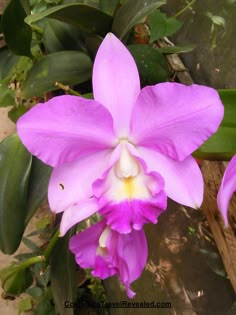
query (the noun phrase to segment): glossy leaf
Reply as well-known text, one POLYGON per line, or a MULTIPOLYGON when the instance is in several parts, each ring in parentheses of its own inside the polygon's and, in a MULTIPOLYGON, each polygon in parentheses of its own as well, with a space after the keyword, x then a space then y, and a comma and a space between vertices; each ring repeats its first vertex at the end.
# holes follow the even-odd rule
POLYGON ((191 51, 197 46, 193 45, 189 45, 185 46, 169 46, 158 48, 158 51, 163 54, 171 54, 186 53, 191 51))
POLYGON ((22 299, 19 303, 18 310, 19 308, 19 313, 29 311, 33 308, 32 299, 29 297, 22 299))
POLYGON ((196 151, 195 151, 193 155, 198 158, 210 160, 229 160, 236 152, 236 93, 236 89, 226 89, 224 90, 219 90, 219 93, 224 106, 225 111, 223 120, 217 132, 210 138, 196 151))
POLYGON ((112 27, 112 31, 121 39, 123 38, 132 27, 138 23, 140 23, 146 16, 150 15, 153 11, 161 6, 167 2, 164 0, 127 0, 120 8, 117 12, 114 18, 114 21, 112 27))
POLYGON ((56 90, 55 84, 58 80, 61 83, 68 85, 72 85, 84 82, 91 78, 92 67, 92 63, 89 57, 85 54, 81 52, 73 51, 63 51, 61 52, 56 52, 48 55, 44 57, 37 63, 33 66, 29 72, 25 82, 23 86, 22 93, 25 98, 29 98, 38 95, 40 95, 48 91, 56 90))
POLYGON ((119 0, 101 0, 99 1, 100 3, 100 9, 106 13, 112 16, 113 15, 116 8, 119 2, 119 0))
MULTIPOLYGON (((10 77, 16 64, 19 60, 22 57, 17 56, 7 48, 4 48, 0 50, 0 80, 2 80, 6 78, 7 77, 10 77)), ((6 83, 8 83, 8 78, 6 79, 6 83)))
POLYGON ((13 91, 14 90, 9 89, 8 86, 0 84, 0 107, 4 107, 11 106, 15 105, 15 95, 13 91))
POLYGON ((26 76, 26 74, 33 64, 31 59, 28 57, 15 55, 14 53, 7 49, 2 49, 4 50, 0 50, 0 74, 1 84, 6 85, 7 85, 11 82, 15 82, 15 80, 19 82, 24 80, 26 76))
POLYGON ((85 44, 88 51, 88 52, 93 59, 95 58, 97 51, 102 41, 102 38, 98 36, 93 35, 95 36, 87 36, 85 39, 85 44))
POLYGON ((27 16, 21 3, 21 1, 17 0, 11 0, 5 10, 2 17, 2 30, 4 34, 5 39, 8 46, 16 55, 20 55, 27 56, 31 57, 31 51, 30 49, 31 45, 32 33, 31 28, 23 21, 27 16))
POLYGON ((66 50, 81 50, 81 47, 79 37, 80 32, 79 31, 75 26, 59 21, 51 19, 47 19, 47 20, 44 25, 44 30, 42 40, 47 52, 49 53, 66 50))
POLYGON ((34 298, 38 298, 43 295, 43 289, 37 286, 29 288, 26 292, 28 294, 34 298))
POLYGON ((202 249, 198 250, 200 251, 200 254, 204 256, 205 260, 208 265, 212 270, 214 272, 220 276, 225 277, 227 277, 227 273, 226 272, 221 258, 218 252, 215 252, 200 248, 202 249))
POLYGON ((35 157, 33 157, 31 170, 29 180, 28 198, 27 203, 27 213, 25 222, 26 226, 30 220, 37 210, 41 204, 46 198, 47 196, 48 184, 52 169, 51 167, 45 164, 35 157))
POLYGON ((4 79, 3 78, 3 69, 9 53, 9 48, 8 50, 5 46, 4 48, 1 48, 0 51, 0 80, 4 79))
POLYGON ((69 249, 69 240, 72 235, 71 230, 64 237, 59 240, 51 256, 51 283, 54 300, 57 308, 60 315, 73 315, 73 308, 65 308, 64 305, 65 301, 75 302, 76 286, 76 266, 74 258, 72 254, 69 249))
POLYGON ((4 291, 3 293, 3 297, 7 297, 5 298, 18 296, 22 293, 33 283, 33 279, 31 271, 27 268, 19 270, 14 272, 15 265, 11 265, 11 266, 5 268, 1 270, 0 274, 0 278, 2 283, 2 287, 4 291))
POLYGON ((8 113, 8 116, 15 124, 19 118, 24 114, 27 112, 27 111, 26 107, 22 104, 17 107, 13 107, 8 113))
POLYGON ((168 72, 166 64, 165 59, 161 53, 156 49, 148 45, 129 45, 128 48, 135 60, 138 68, 141 80, 142 85, 153 84, 160 82, 164 82, 168 80, 168 72))
POLYGON ((0 249, 6 254, 13 254, 18 247, 21 241, 25 226, 24 224, 26 213, 27 192, 29 175, 31 166, 31 156, 22 144, 16 134, 7 138, 2 142, 0 144, 0 188, 0 249))
POLYGON ((100 0, 64 0, 63 3, 64 4, 75 3, 79 3, 84 4, 89 6, 94 7, 98 9, 99 9, 99 4, 100 0))
POLYGON ((76 26, 81 30, 85 32, 91 33, 95 33, 104 36, 109 31, 112 23, 112 17, 101 11, 93 7, 84 4, 78 3, 71 3, 69 4, 55 6, 51 8, 40 13, 34 14, 27 17, 25 21, 29 24, 31 24, 44 18, 47 17, 62 21, 76 26))
POLYGON ((156 40, 162 38, 166 36, 169 36, 175 33, 183 24, 182 22, 172 17, 171 18, 167 18, 165 14, 161 13, 160 11, 156 11, 151 15, 150 20, 150 34, 151 32, 150 41, 151 43, 156 40))

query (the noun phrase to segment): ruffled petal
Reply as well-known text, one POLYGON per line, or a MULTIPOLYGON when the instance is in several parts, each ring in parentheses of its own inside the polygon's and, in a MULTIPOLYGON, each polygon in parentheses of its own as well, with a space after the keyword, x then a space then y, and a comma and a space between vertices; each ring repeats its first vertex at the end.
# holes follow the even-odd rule
MULTIPOLYGON (((106 257, 104 257, 97 255, 95 261, 94 270, 91 272, 93 276, 98 277, 103 280, 116 274, 116 269, 112 267, 112 261, 110 264, 106 259, 106 257)), ((109 255, 108 257, 110 258, 109 255)))
POLYGON ((127 200, 119 203, 109 202, 103 207, 99 209, 99 213, 105 217, 109 225, 116 231, 120 233, 125 234, 130 233, 133 229, 137 230, 141 230, 144 224, 148 223, 152 223, 156 224, 158 220, 159 215, 165 210, 167 205, 166 199, 166 195, 162 190, 158 195, 150 201, 136 200, 129 201, 127 200))
POLYGON ((148 170, 158 172, 164 178, 165 184, 164 189, 168 197, 181 204, 194 208, 198 208, 201 206, 203 199, 203 192, 204 186, 203 179, 200 168, 197 163, 192 156, 187 157, 184 161, 176 161, 171 159, 164 155, 153 150, 148 149, 140 146, 137 150, 139 154, 144 160, 147 164, 148 170))
POLYGON ((113 146, 115 139, 113 128, 113 121, 111 116, 107 109, 95 101, 85 99, 75 96, 64 95, 50 99, 48 102, 39 104, 34 107, 17 121, 17 131, 23 143, 29 151, 40 159, 45 163, 54 167, 64 163, 73 161, 79 158, 84 157, 102 150, 113 146))
POLYGON ((131 131, 130 140, 136 145, 144 146, 148 148, 153 149, 176 160, 183 160, 195 150, 217 130, 223 117, 224 108, 217 92, 213 89, 208 87, 196 85, 187 86, 177 83, 161 83, 154 86, 145 87, 140 93, 131 118, 131 131))
POLYGON ((71 251, 75 254, 76 262, 83 268, 93 268, 92 274, 102 279, 112 276, 116 274, 125 287, 127 294, 130 298, 133 298, 135 294, 130 288, 130 284, 140 276, 147 260, 147 243, 143 230, 139 231, 132 231, 130 234, 124 235, 110 229, 105 220, 103 220, 71 238, 69 246, 71 251))
POLYGON ((93 214, 98 210, 98 205, 96 200, 92 198, 86 200, 84 200, 77 203, 66 209, 63 214, 60 225, 60 236, 64 236, 68 230, 76 224, 87 218, 93 214))
POLYGON ((145 223, 157 223, 158 216, 166 209, 167 203, 167 198, 164 190, 164 182, 162 177, 158 173, 152 172, 145 174, 141 174, 135 177, 126 179, 118 178, 115 174, 114 168, 109 170, 103 174, 102 178, 94 182, 93 187, 94 196, 97 198, 99 207, 99 213, 105 217, 109 226, 118 232, 126 234, 131 232, 132 229, 140 230, 145 223))
POLYGON ((105 221, 100 221, 100 222, 86 229, 78 234, 77 234, 70 239, 69 246, 70 249, 75 256, 76 261, 78 265, 79 265, 83 268, 93 268, 95 264, 96 252, 98 245, 98 241, 101 234, 104 229, 105 229, 106 225, 105 221))
POLYGON ((137 67, 131 55, 125 46, 110 32, 105 38, 100 46, 95 59, 93 70, 93 86, 94 98, 109 110, 114 120, 114 127, 116 134, 120 137, 125 137, 128 135, 130 124, 130 118, 132 110, 138 94, 140 91, 140 82, 137 67))
POLYGON ((220 210, 226 226, 228 226, 228 218, 227 216, 229 203, 231 198, 233 194, 236 190, 236 155, 235 155, 228 164, 223 177, 219 191, 217 197, 217 203, 220 210))
POLYGON ((98 178, 102 175, 107 168, 113 155, 116 155, 116 150, 104 150, 88 157, 84 158, 68 163, 62 165, 55 168, 52 173, 49 184, 48 193, 48 198, 50 207, 52 211, 56 213, 61 212, 67 209, 67 208, 81 200, 85 200, 93 195, 92 188, 92 183, 98 178))

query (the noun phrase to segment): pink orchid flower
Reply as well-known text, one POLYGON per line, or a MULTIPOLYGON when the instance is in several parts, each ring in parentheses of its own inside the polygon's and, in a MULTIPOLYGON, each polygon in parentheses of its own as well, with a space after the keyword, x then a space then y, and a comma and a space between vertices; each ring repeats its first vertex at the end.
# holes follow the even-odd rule
POLYGON ((228 226, 228 219, 227 215, 229 203, 231 198, 233 194, 236 190, 236 154, 231 160, 227 166, 221 183, 217 198, 217 203, 220 210, 226 226, 228 226))
POLYGON ((151 222, 156 223, 159 215, 166 207, 166 195, 177 202, 195 208, 201 207, 203 195, 203 179, 199 168, 191 153, 216 131, 223 117, 223 107, 217 92, 213 89, 197 85, 186 86, 178 83, 162 83, 140 89, 140 80, 136 65, 129 51, 113 34, 109 33, 100 46, 95 59, 93 71, 93 86, 94 100, 88 100, 81 97, 65 95, 52 98, 48 102, 37 105, 18 120, 17 127, 18 133, 23 143, 31 153, 54 168, 49 184, 48 197, 51 210, 56 213, 63 212, 60 230, 62 236, 75 224, 98 211, 106 217, 107 223, 112 229, 122 233, 130 233, 132 229, 140 230, 144 223, 151 222))
POLYGON ((128 297, 133 298, 135 294, 130 288, 130 284, 139 277, 146 263, 147 257, 147 245, 145 235, 143 230, 138 231, 134 230, 128 234, 121 234, 113 230, 108 226, 106 224, 105 220, 102 221, 90 227, 71 238, 70 243, 70 250, 74 253, 77 264, 84 268, 93 268, 92 275, 104 279, 113 275, 117 275, 119 279, 125 286, 128 297))

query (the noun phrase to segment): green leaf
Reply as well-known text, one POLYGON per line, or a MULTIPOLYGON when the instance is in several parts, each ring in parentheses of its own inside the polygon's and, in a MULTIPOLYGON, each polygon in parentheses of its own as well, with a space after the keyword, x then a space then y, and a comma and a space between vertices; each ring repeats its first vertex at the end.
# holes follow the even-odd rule
POLYGON ((16 134, 7 138, 2 142, 0 144, 0 188, 0 249, 6 254, 11 254, 15 252, 19 245, 24 231, 25 225, 26 208, 28 183, 31 165, 31 161, 32 157, 23 145, 16 134))
POLYGON ((48 287, 48 286, 50 279, 50 269, 44 261, 43 263, 39 263, 35 264, 32 268, 33 273, 34 273, 37 280, 37 283, 41 286, 45 287, 44 288, 48 287))
POLYGON ((0 50, 0 80, 2 80, 3 76, 2 74, 4 65, 5 65, 5 62, 7 58, 9 51, 6 47, 2 48, 0 50))
POLYGON ((189 45, 185 46, 169 46, 158 48, 158 51, 163 54, 173 54, 184 53, 192 51, 196 46, 197 45, 189 45))
POLYGON ((32 65, 32 61, 30 58, 23 56, 18 56, 13 53, 10 50, 6 49, 2 49, 4 50, 0 50, 0 75, 1 83, 5 85, 7 85, 11 82, 20 81, 24 80, 27 72, 31 67, 32 65))
POLYGON ((52 217, 48 216, 46 216, 41 218, 36 222, 36 224, 35 225, 37 230, 41 230, 41 231, 43 230, 52 223, 52 217))
POLYGON ((14 90, 9 89, 8 86, 0 84, 0 107, 4 107, 11 106, 15 105, 15 95, 13 91, 14 90))
POLYGON ((73 51, 63 51, 61 52, 56 52, 48 55, 44 57, 37 63, 31 68, 25 81, 23 85, 22 92, 23 96, 27 99, 44 93, 49 91, 56 90, 55 83, 58 81, 63 84, 68 85, 72 85, 84 82, 91 78, 92 67, 92 63, 89 57, 85 54, 81 52, 73 51))
POLYGON ((81 50, 81 47, 79 37, 80 33, 77 27, 68 24, 60 21, 49 19, 48 18, 44 25, 44 30, 42 40, 47 52, 49 53, 66 50, 81 50))
POLYGON ((83 94, 83 97, 87 99, 94 99, 94 97, 93 93, 85 93, 87 94, 83 94))
POLYGON ((131 45, 127 47, 134 58, 138 68, 141 80, 142 85, 153 84, 160 82, 164 82, 168 80, 168 72, 165 59, 161 53, 156 49, 148 45, 131 45))
POLYGON ((35 306, 33 314, 36 315, 43 315, 45 314, 54 315, 58 314, 57 315, 59 314, 55 312, 54 306, 51 300, 47 295, 44 295, 37 300, 37 304, 35 306))
POLYGON ((19 118, 24 114, 27 112, 27 111, 26 107, 22 104, 17 107, 13 107, 8 113, 8 116, 15 124, 19 118))
POLYGON ((16 55, 21 55, 31 57, 31 52, 30 48, 31 46, 32 32, 30 27, 24 22, 25 17, 27 16, 19 0, 11 0, 5 10, 2 17, 2 30, 4 34, 5 39, 8 46, 16 55))
POLYGON ((36 243, 29 239, 25 237, 24 238, 23 236, 22 241, 32 252, 41 252, 41 249, 40 248, 36 243))
POLYGON ((98 36, 87 36, 85 39, 85 44, 89 54, 94 59, 97 53, 97 51, 102 41, 102 38, 98 36))
POLYGON ((34 287, 29 288, 26 292, 27 293, 33 297, 33 298, 37 298, 43 295, 43 290, 39 287, 36 286, 34 287))
POLYGON ((31 298, 27 297, 29 298, 25 298, 20 301, 19 304, 18 308, 19 312, 25 312, 31 310, 33 307, 31 298))
POLYGON ((45 164, 35 157, 33 157, 31 170, 29 180, 29 184, 27 206, 26 225, 27 225, 30 220, 37 210, 41 204, 46 198, 47 194, 49 179, 51 174, 52 168, 49 166, 45 164))
POLYGON ((222 260, 220 256, 217 252, 215 252, 200 248, 199 250, 201 255, 205 256, 205 260, 208 265, 213 271, 214 272, 220 276, 225 277, 227 277, 227 274, 224 267, 222 260))
POLYGON ((112 27, 112 30, 121 40, 133 26, 141 22, 146 16, 150 15, 153 11, 161 6, 166 3, 166 0, 145 0, 147 1, 139 0, 127 0, 120 8, 115 15, 114 20, 112 27))
MULTIPOLYGON (((16 63, 19 61, 20 57, 18 56, 17 56, 8 49, 6 48, 0 50, 0 79, 2 80, 8 76, 10 77, 12 73, 16 63)), ((8 81, 7 82, 8 84, 8 81)))
POLYGON ((193 156, 199 158, 209 160, 229 160, 236 152, 236 140, 235 142, 236 136, 236 89, 226 89, 224 90, 219 90, 220 97, 224 105, 224 117, 222 122, 217 132, 211 137, 197 150, 193 154, 193 156))
POLYGON ((104 12, 112 16, 113 16, 115 10, 119 2, 119 0, 100 0, 100 9, 104 12))
POLYGON ((71 3, 69 4, 61 5, 53 7, 45 11, 27 17, 25 20, 29 25, 46 17, 47 17, 62 21, 76 26, 82 31, 90 33, 95 33, 104 36, 110 30, 112 22, 112 17, 101 11, 93 7, 84 4, 78 3, 71 3))
POLYGON ((31 273, 29 269, 25 268, 20 270, 15 270, 15 265, 11 265, 11 266, 5 268, 1 270, 0 274, 0 278, 2 283, 2 287, 4 291, 2 296, 6 298, 10 296, 12 297, 20 295, 23 292, 33 283, 33 278, 31 273))
POLYGON ((70 301, 75 302, 76 284, 76 265, 74 260, 74 256, 72 254, 69 249, 69 240, 73 233, 70 230, 63 238, 59 239, 58 243, 55 248, 51 256, 51 282, 54 301, 60 314, 61 315, 73 315, 73 309, 68 308, 64 308, 65 301, 70 301))
POLYGON ((150 34, 151 32, 150 41, 151 43, 158 39, 162 38, 166 36, 169 36, 175 33, 183 24, 182 22, 172 17, 173 18, 167 18, 165 14, 164 14, 159 11, 156 11, 151 15, 150 20, 150 34))

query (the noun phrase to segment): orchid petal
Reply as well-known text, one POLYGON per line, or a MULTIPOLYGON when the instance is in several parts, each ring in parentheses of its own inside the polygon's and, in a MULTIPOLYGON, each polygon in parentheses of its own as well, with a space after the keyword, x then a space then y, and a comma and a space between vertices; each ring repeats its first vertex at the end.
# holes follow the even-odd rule
POLYGON ((92 198, 89 199, 81 201, 76 204, 73 205, 64 211, 61 221, 60 226, 60 236, 64 236, 69 229, 76 224, 87 218, 93 214, 98 210, 98 206, 96 200, 92 198))
POLYGON ((236 190, 236 155, 235 155, 228 164, 223 177, 219 191, 217 197, 217 203, 220 210, 226 226, 228 226, 228 219, 227 214, 230 200, 233 194, 236 190))
POLYGON ((126 263, 128 267, 128 274, 121 272, 120 271, 120 275, 122 282, 127 283, 128 280, 130 283, 136 280, 140 275, 142 271, 145 266, 147 259, 147 243, 144 231, 142 230, 138 231, 134 230, 132 232, 126 235, 120 235, 118 240, 117 249, 118 254, 126 263))
POLYGON ((96 251, 98 244, 98 240, 102 232, 106 226, 106 225, 105 221, 100 221, 100 222, 86 229, 78 234, 77 234, 70 239, 69 247, 72 252, 75 256, 77 264, 81 266, 83 268, 93 268, 95 264, 96 252, 96 251))
POLYGON ((133 298, 135 294, 130 288, 130 284, 138 278, 141 274, 145 266, 147 259, 147 243, 145 235, 143 230, 137 231, 133 230, 130 234, 124 235, 120 235, 118 239, 117 247, 117 251, 118 255, 123 262, 124 263, 120 263, 119 274, 120 281, 123 282, 126 287, 127 295, 131 298, 133 298))
POLYGON ((183 160, 195 150, 216 131, 223 117, 224 109, 218 94, 214 89, 203 86, 195 85, 187 86, 177 83, 161 83, 154 86, 145 87, 140 94, 135 105, 131 120, 131 134, 130 139, 134 145, 138 145, 153 149, 176 160, 183 160))
POLYGON ((30 152, 35 155, 44 162, 54 167, 64 163, 73 161, 77 159, 110 147, 114 144, 113 122, 111 116, 107 109, 93 100, 87 100, 77 96, 64 95, 50 99, 48 102, 39 104, 34 107, 19 119, 17 125, 17 131, 23 143, 30 152))
POLYGON ((108 224, 116 231, 122 234, 130 233, 133 229, 137 230, 141 230, 144 224, 152 222, 152 223, 156 224, 158 220, 159 215, 165 210, 166 206, 166 194, 162 191, 157 194, 157 196, 149 201, 139 200, 125 201, 118 203, 109 203, 101 209, 98 210, 100 214, 106 217, 108 224))
POLYGON ((48 198, 50 207, 53 212, 57 213, 63 211, 80 200, 85 200, 93 195, 92 188, 92 184, 95 180, 101 176, 106 169, 112 156, 112 150, 105 150, 94 154, 88 157, 84 158, 68 163, 62 165, 55 168, 52 173, 49 184, 48 193, 48 198))
POLYGON ((192 156, 187 157, 184 161, 176 161, 171 159, 164 155, 153 150, 148 149, 143 147, 139 147, 138 151, 147 164, 148 170, 158 172, 164 179, 165 183, 165 187, 164 189, 168 197, 181 204, 194 208, 198 208, 201 206, 203 198, 203 190, 204 186, 203 179, 200 169, 197 163, 192 156))
POLYGON ((147 259, 147 243, 143 230, 139 231, 132 231, 130 234, 124 235, 110 229, 105 220, 103 220, 71 238, 69 246, 71 251, 75 254, 77 264, 84 268, 93 268, 92 274, 102 279, 104 279, 110 276, 117 275, 126 288, 127 294, 131 299, 136 294, 130 288, 130 284, 140 276, 145 266, 147 259))
POLYGON ((100 46, 95 59, 93 70, 93 89, 95 100, 104 105, 111 113, 114 121, 114 127, 116 134, 120 137, 124 137, 128 135, 130 123, 130 118, 132 110, 138 94, 140 91, 140 82, 137 67, 131 55, 125 46, 113 34, 109 33, 105 38, 100 46))
POLYGON ((140 230, 144 224, 150 222, 157 223, 157 217, 166 209, 167 199, 164 189, 164 182, 162 176, 156 172, 152 172, 138 175, 133 178, 125 179, 116 177, 114 169, 107 170, 100 179, 96 180, 93 184, 93 192, 98 201, 100 214, 106 217, 107 223, 112 229, 117 231, 117 232, 126 234, 131 232, 133 228, 137 230, 140 230))
POLYGON ((91 272, 93 276, 98 277, 101 279, 105 279, 112 276, 116 274, 116 269, 111 267, 111 265, 109 268, 109 264, 106 260, 105 257, 104 257, 97 255, 95 261, 94 270, 91 272))

